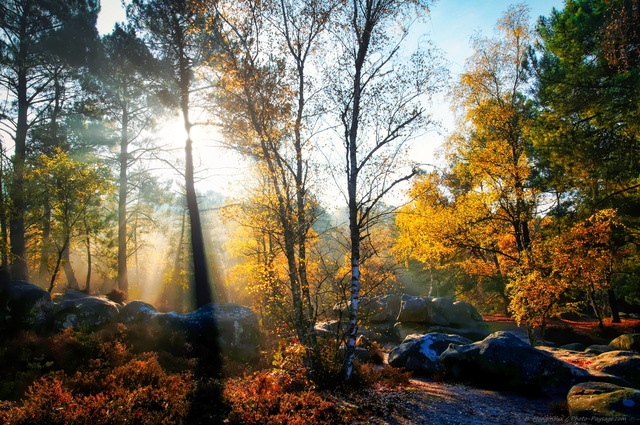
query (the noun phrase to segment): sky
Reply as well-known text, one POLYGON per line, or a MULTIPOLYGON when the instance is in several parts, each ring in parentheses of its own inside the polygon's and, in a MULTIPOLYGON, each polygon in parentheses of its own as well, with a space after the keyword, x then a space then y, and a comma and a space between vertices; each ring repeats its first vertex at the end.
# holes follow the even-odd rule
MULTIPOLYGON (((430 8, 430 15, 427 22, 413 27, 417 38, 430 40, 443 51, 451 74, 451 81, 455 81, 462 71, 466 58, 471 55, 470 38, 478 32, 490 36, 496 23, 509 6, 519 2, 511 0, 437 0, 430 8)), ((439 124, 415 141, 411 153, 412 159, 423 164, 436 164, 435 153, 453 128, 453 115, 446 99, 442 96, 426 107, 432 116, 439 124)), ((102 9, 98 19, 98 29, 101 34, 109 33, 116 22, 126 20, 122 0, 101 0, 102 9)), ((243 173, 242 169, 233 170, 228 161, 224 161, 219 164, 207 164, 213 169, 220 169, 214 175, 213 179, 227 179, 227 184, 213 183, 217 191, 224 193, 235 184, 234 178, 243 173)), ((564 0, 523 0, 530 9, 532 24, 541 16, 549 16, 553 8, 563 9, 564 0)), ((222 159, 225 155, 217 155, 218 160, 222 159)), ((172 134, 169 129, 165 134, 172 134)))

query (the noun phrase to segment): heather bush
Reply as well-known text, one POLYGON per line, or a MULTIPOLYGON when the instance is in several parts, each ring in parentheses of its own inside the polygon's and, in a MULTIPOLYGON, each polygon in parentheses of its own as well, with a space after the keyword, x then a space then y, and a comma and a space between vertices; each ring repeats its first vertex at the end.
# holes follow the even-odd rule
POLYGON ((238 424, 295 425, 328 423, 338 425, 352 422, 351 416, 343 409, 339 405, 336 399, 331 396, 306 389, 296 390, 300 383, 295 383, 296 378, 284 373, 280 370, 256 373, 252 377, 227 380, 224 391, 224 398, 232 409, 227 418, 229 424, 238 424))
POLYGON ((367 393, 369 388, 407 384, 408 377, 395 369, 371 365, 357 365, 352 383, 335 387, 340 380, 340 353, 334 348, 339 344, 326 344, 316 355, 315 369, 310 371, 304 361, 306 357, 305 348, 293 340, 274 342, 274 349, 264 353, 259 363, 250 365, 225 359, 223 380, 198 376, 197 348, 191 346, 182 333, 151 326, 110 324, 97 331, 70 329, 47 337, 26 332, 0 346, 0 401, 0 423, 9 425, 80 424, 102 425, 119 424, 184 424, 195 425, 217 423, 246 424, 280 424, 353 423, 366 417, 364 410, 354 406, 367 405, 367 393), (343 401, 363 396, 362 401, 343 401))
POLYGON ((129 423, 130 424, 183 424, 189 409, 188 398, 194 383, 188 375, 169 375, 164 372, 155 355, 148 354, 113 369, 103 367, 98 359, 92 365, 95 369, 68 376, 63 372, 39 380, 30 387, 21 405, 4 411, 4 420, 7 425, 31 424, 35 425, 78 424, 105 425, 129 423))
POLYGON ((107 294, 106 293, 106 298, 113 302, 121 304, 127 299, 127 295, 125 291, 115 288, 112 290, 107 294))

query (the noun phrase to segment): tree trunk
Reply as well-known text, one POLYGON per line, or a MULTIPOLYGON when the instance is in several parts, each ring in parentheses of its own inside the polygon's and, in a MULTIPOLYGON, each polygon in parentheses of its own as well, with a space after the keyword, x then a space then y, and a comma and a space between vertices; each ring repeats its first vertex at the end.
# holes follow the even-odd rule
POLYGON ((67 287, 71 289, 80 290, 79 284, 72 267, 70 260, 69 243, 67 242, 64 247, 62 254, 63 266, 66 278, 67 278, 67 287))
POLYGON ((607 293, 608 295, 608 299, 611 311, 612 324, 613 323, 621 323, 621 320, 619 312, 619 308, 618 304, 617 297, 613 289, 608 289, 607 293))
POLYGON ((11 245, 11 258, 12 260, 11 271, 12 278, 18 280, 28 280, 28 268, 25 255, 26 251, 25 226, 24 214, 26 207, 25 197, 23 189, 24 185, 24 170, 26 151, 26 140, 28 128, 28 118, 27 114, 28 110, 27 79, 26 69, 20 69, 17 74, 18 86, 17 84, 18 115, 16 127, 15 146, 15 152, 13 160, 14 177, 11 194, 13 206, 13 212, 9 225, 11 245))
MULTIPOLYGON (((176 28, 180 35, 177 39, 179 66, 178 84, 180 89, 180 104, 183 116, 183 121, 186 134, 185 149, 185 182, 187 209, 189 214, 191 243, 191 251, 193 263, 193 280, 196 309, 214 301, 209 279, 208 267, 203 232, 195 187, 193 155, 193 143, 191 137, 191 129, 192 125, 189 114, 191 79, 192 70, 189 66, 189 60, 186 55, 184 34, 185 28, 176 28)), ((201 377, 222 378, 222 360, 218 338, 218 329, 215 317, 211 317, 212 323, 210 337, 210 344, 199 357, 199 367, 195 373, 201 377)))
POLYGON ((8 208, 5 195, 5 185, 4 176, 5 172, 4 153, 4 149, 0 148, 0 229, 1 259, 0 270, 8 272, 9 268, 9 250, 7 214, 8 208))
POLYGON ((56 260, 54 268, 51 274, 48 290, 49 293, 51 294, 55 286, 55 282, 57 278, 61 266, 62 260, 63 252, 66 246, 64 246, 56 252, 56 260))
POLYGON ((118 225, 118 286, 121 291, 128 295, 129 286, 128 277, 127 252, 127 203, 128 181, 128 127, 129 117, 127 108, 124 106, 122 114, 122 122, 120 154, 119 160, 120 164, 119 186, 118 225))
POLYGON ((594 291, 589 291, 589 292, 588 296, 592 306, 594 313, 595 314, 598 321, 598 326, 603 329, 604 325, 602 314, 597 304, 596 297, 594 291))
POLYGON ((51 207, 48 196, 46 195, 43 201, 44 213, 42 221, 43 221, 41 240, 40 261, 38 274, 41 279, 46 280, 50 279, 49 266, 49 258, 51 255, 51 207))
MULTIPOLYGON (((359 296, 361 279, 360 274, 360 257, 361 227, 359 221, 359 214, 357 196, 359 166, 357 146, 358 138, 362 88, 362 70, 364 66, 375 23, 372 19, 371 3, 367 2, 364 13, 366 21, 362 30, 361 36, 358 40, 358 49, 354 64, 353 93, 352 108, 348 125, 345 136, 346 140, 347 182, 350 239, 351 295, 351 302, 343 368, 343 376, 345 380, 349 381, 352 377, 358 328, 359 296)), ((353 9, 354 18, 359 11, 353 9)), ((355 17, 352 25, 357 25, 355 17)), ((354 3, 354 8, 359 7, 354 3)))
POLYGON ((86 293, 90 293, 91 287, 90 282, 91 284, 92 266, 91 244, 91 240, 89 235, 88 234, 86 238, 87 260, 87 271, 86 278, 85 291, 86 293))
MULTIPOLYGON (((213 301, 209 281, 204 239, 198 205, 197 196, 195 189, 192 150, 192 141, 189 135, 187 137, 185 151, 186 160, 185 175, 186 199, 190 225, 191 245, 191 252, 193 263, 193 278, 196 309, 213 301)), ((189 123, 185 119, 185 127, 189 128, 189 123)))

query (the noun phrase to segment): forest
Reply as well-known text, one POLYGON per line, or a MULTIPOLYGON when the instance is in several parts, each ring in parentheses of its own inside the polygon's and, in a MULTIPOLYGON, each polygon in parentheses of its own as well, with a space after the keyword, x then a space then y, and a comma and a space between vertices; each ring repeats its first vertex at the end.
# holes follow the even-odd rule
POLYGON ((441 50, 416 36, 416 28, 430 19, 430 0, 133 0, 126 2, 126 23, 117 23, 110 34, 100 35, 97 28, 100 0, 4 0, 0 6, 0 364, 0 420, 12 424, 370 423, 371 415, 385 416, 391 407, 376 405, 376 392, 409 384, 409 371, 385 365, 389 347, 363 331, 377 314, 383 300, 398 300, 394 321, 416 300, 468 306, 481 321, 496 316, 523 330, 531 346, 543 346, 558 333, 558 320, 588 317, 597 336, 640 332, 640 285, 640 2, 636 0, 565 0, 564 7, 533 18, 524 2, 506 9, 490 34, 478 32, 470 39, 472 51, 459 75, 452 76, 441 50), (251 361, 223 350, 224 318, 214 319, 203 340, 174 330, 169 324, 210 308, 247 308, 261 337, 251 361), (116 305, 120 312, 134 301, 154 309, 154 324, 110 322, 103 327, 57 325, 55 317, 70 296, 81 293, 116 305), (36 330, 18 325, 9 287, 17 282, 37 286, 51 304, 52 323, 36 330), (455 124, 432 163, 417 162, 412 149, 441 125, 429 110, 439 96, 450 100, 455 124), (223 177, 212 184, 204 180, 216 162, 242 170, 229 192, 223 177), (362 359, 364 350, 379 361, 375 367, 362 359))

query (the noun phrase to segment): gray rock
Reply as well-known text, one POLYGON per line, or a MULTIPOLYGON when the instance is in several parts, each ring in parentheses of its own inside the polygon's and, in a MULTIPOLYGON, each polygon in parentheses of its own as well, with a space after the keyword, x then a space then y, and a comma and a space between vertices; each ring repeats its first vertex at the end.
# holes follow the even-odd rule
POLYGON ((631 423, 640 421, 640 390, 615 385, 610 383, 594 382, 586 382, 573 386, 567 395, 567 403, 570 416, 585 418, 619 418, 620 422, 631 423))
MULTIPOLYGON (((403 341, 410 335, 416 335, 416 334, 421 336, 430 333, 430 325, 422 323, 406 322, 397 322, 394 326, 395 328, 395 332, 398 336, 399 341, 403 341)), ((442 332, 445 333, 453 333, 451 332, 442 332)), ((435 332, 441 332, 436 330, 435 332)))
POLYGON ((393 348, 389 354, 388 362, 391 366, 408 370, 427 375, 431 375, 440 369, 440 356, 451 344, 462 345, 469 344, 473 341, 458 335, 450 335, 439 333, 431 333, 418 337, 406 337, 403 343, 393 348))
MULTIPOLYGON (((379 323, 365 322, 359 324, 358 333, 358 337, 363 337, 369 340, 384 344, 390 343, 397 344, 402 340, 399 335, 394 323, 393 322, 385 323, 379 323)), ((315 326, 315 330, 318 335, 334 338, 343 338, 346 334, 348 330, 348 323, 343 321, 333 320, 318 322, 315 326)))
POLYGON ((580 352, 585 351, 586 347, 584 344, 578 343, 569 343, 571 344, 566 344, 559 347, 559 348, 567 350, 576 351, 580 352))
POLYGON ((338 332, 344 333, 346 330, 346 322, 342 322, 338 320, 327 320, 329 321, 317 322, 315 326, 315 330, 318 336, 334 337, 338 337, 338 332))
POLYGON ((70 290, 65 293, 60 304, 56 306, 54 314, 54 328, 58 330, 81 326, 91 329, 95 329, 100 327, 111 321, 115 320, 119 312, 119 309, 117 304, 102 297, 88 295, 79 291, 70 290))
POLYGON ((181 325, 185 330, 189 339, 206 344, 213 336, 213 326, 217 324, 219 342, 223 352, 237 360, 253 360, 259 355, 260 335, 258 319, 255 313, 249 308, 234 304, 216 304, 210 303, 181 317, 181 325))
POLYGON ((153 315, 158 314, 152 305, 142 301, 135 300, 128 303, 121 307, 119 312, 118 321, 125 324, 134 323, 140 323, 149 321, 153 315))
POLYGON ((454 326, 462 328, 472 328, 481 327, 484 322, 482 317, 473 305, 464 301, 458 301, 452 304, 452 316, 450 323, 454 326))
POLYGON ((478 328, 456 328, 440 326, 431 326, 427 328, 427 333, 436 332, 459 335, 469 339, 473 341, 479 341, 484 339, 490 335, 490 332, 486 328, 486 324, 483 322, 477 324, 478 328))
MULTIPOLYGON (((380 323, 365 322, 359 325, 358 334, 364 336, 369 339, 377 342, 381 344, 391 343, 396 344, 401 341, 401 339, 397 332, 394 322, 380 323)), ((344 331, 346 332, 347 328, 345 323, 344 331)))
POLYGON ((632 352, 620 351, 611 351, 598 355, 588 367, 589 371, 600 372, 618 377, 628 382, 629 386, 636 388, 640 388, 640 354, 632 352))
POLYGON ((432 298, 431 301, 431 315, 429 323, 433 325, 442 326, 450 326, 452 322, 456 319, 455 314, 453 310, 453 302, 447 298, 432 298))
POLYGON ((584 380, 590 375, 585 370, 558 359, 549 353, 532 347, 514 334, 507 332, 497 332, 487 337, 483 341, 461 346, 453 346, 442 353, 440 360, 446 377, 457 380, 468 381, 485 388, 506 389, 535 394, 566 393, 573 384, 584 380))
POLYGON ((361 318, 363 321, 367 321, 375 323, 395 322, 400 311, 401 299, 399 295, 392 294, 376 297, 370 300, 366 299, 362 300, 361 309, 361 318))
POLYGON ((67 301, 67 302, 76 300, 84 298, 90 297, 91 295, 81 291, 73 289, 68 289, 62 296, 62 297, 60 301, 61 302, 67 301))
POLYGON ((491 333, 484 328, 484 322, 477 325, 482 327, 473 329, 467 328, 460 329, 444 326, 432 326, 428 324, 398 322, 395 325, 396 331, 400 341, 404 340, 408 335, 417 334, 423 335, 429 333, 439 333, 460 335, 473 341, 478 341, 487 337, 491 333))
POLYGON ((417 297, 406 294, 402 296, 400 312, 397 317, 397 321, 407 325, 412 324, 426 324, 430 323, 431 317, 431 298, 417 297))
POLYGON ((621 335, 610 342, 609 346, 616 350, 627 351, 640 352, 640 333, 636 333, 634 334, 625 334, 621 335))
POLYGON ((0 284, 0 334, 6 335, 21 330, 34 330, 36 331, 45 330, 53 308, 53 303, 48 292, 36 285, 25 281, 7 281, 0 284))
MULTIPOLYGON (((388 322, 395 322, 400 310, 401 295, 390 294, 371 298, 363 297, 360 299, 358 312, 360 321, 365 322, 381 323, 388 322)), ((339 302, 334 305, 332 309, 332 318, 345 320, 349 319, 351 304, 350 302, 339 302)))
POLYGON ((595 344, 587 347, 584 351, 587 353, 598 355, 607 352, 614 351, 614 349, 607 345, 595 344))

